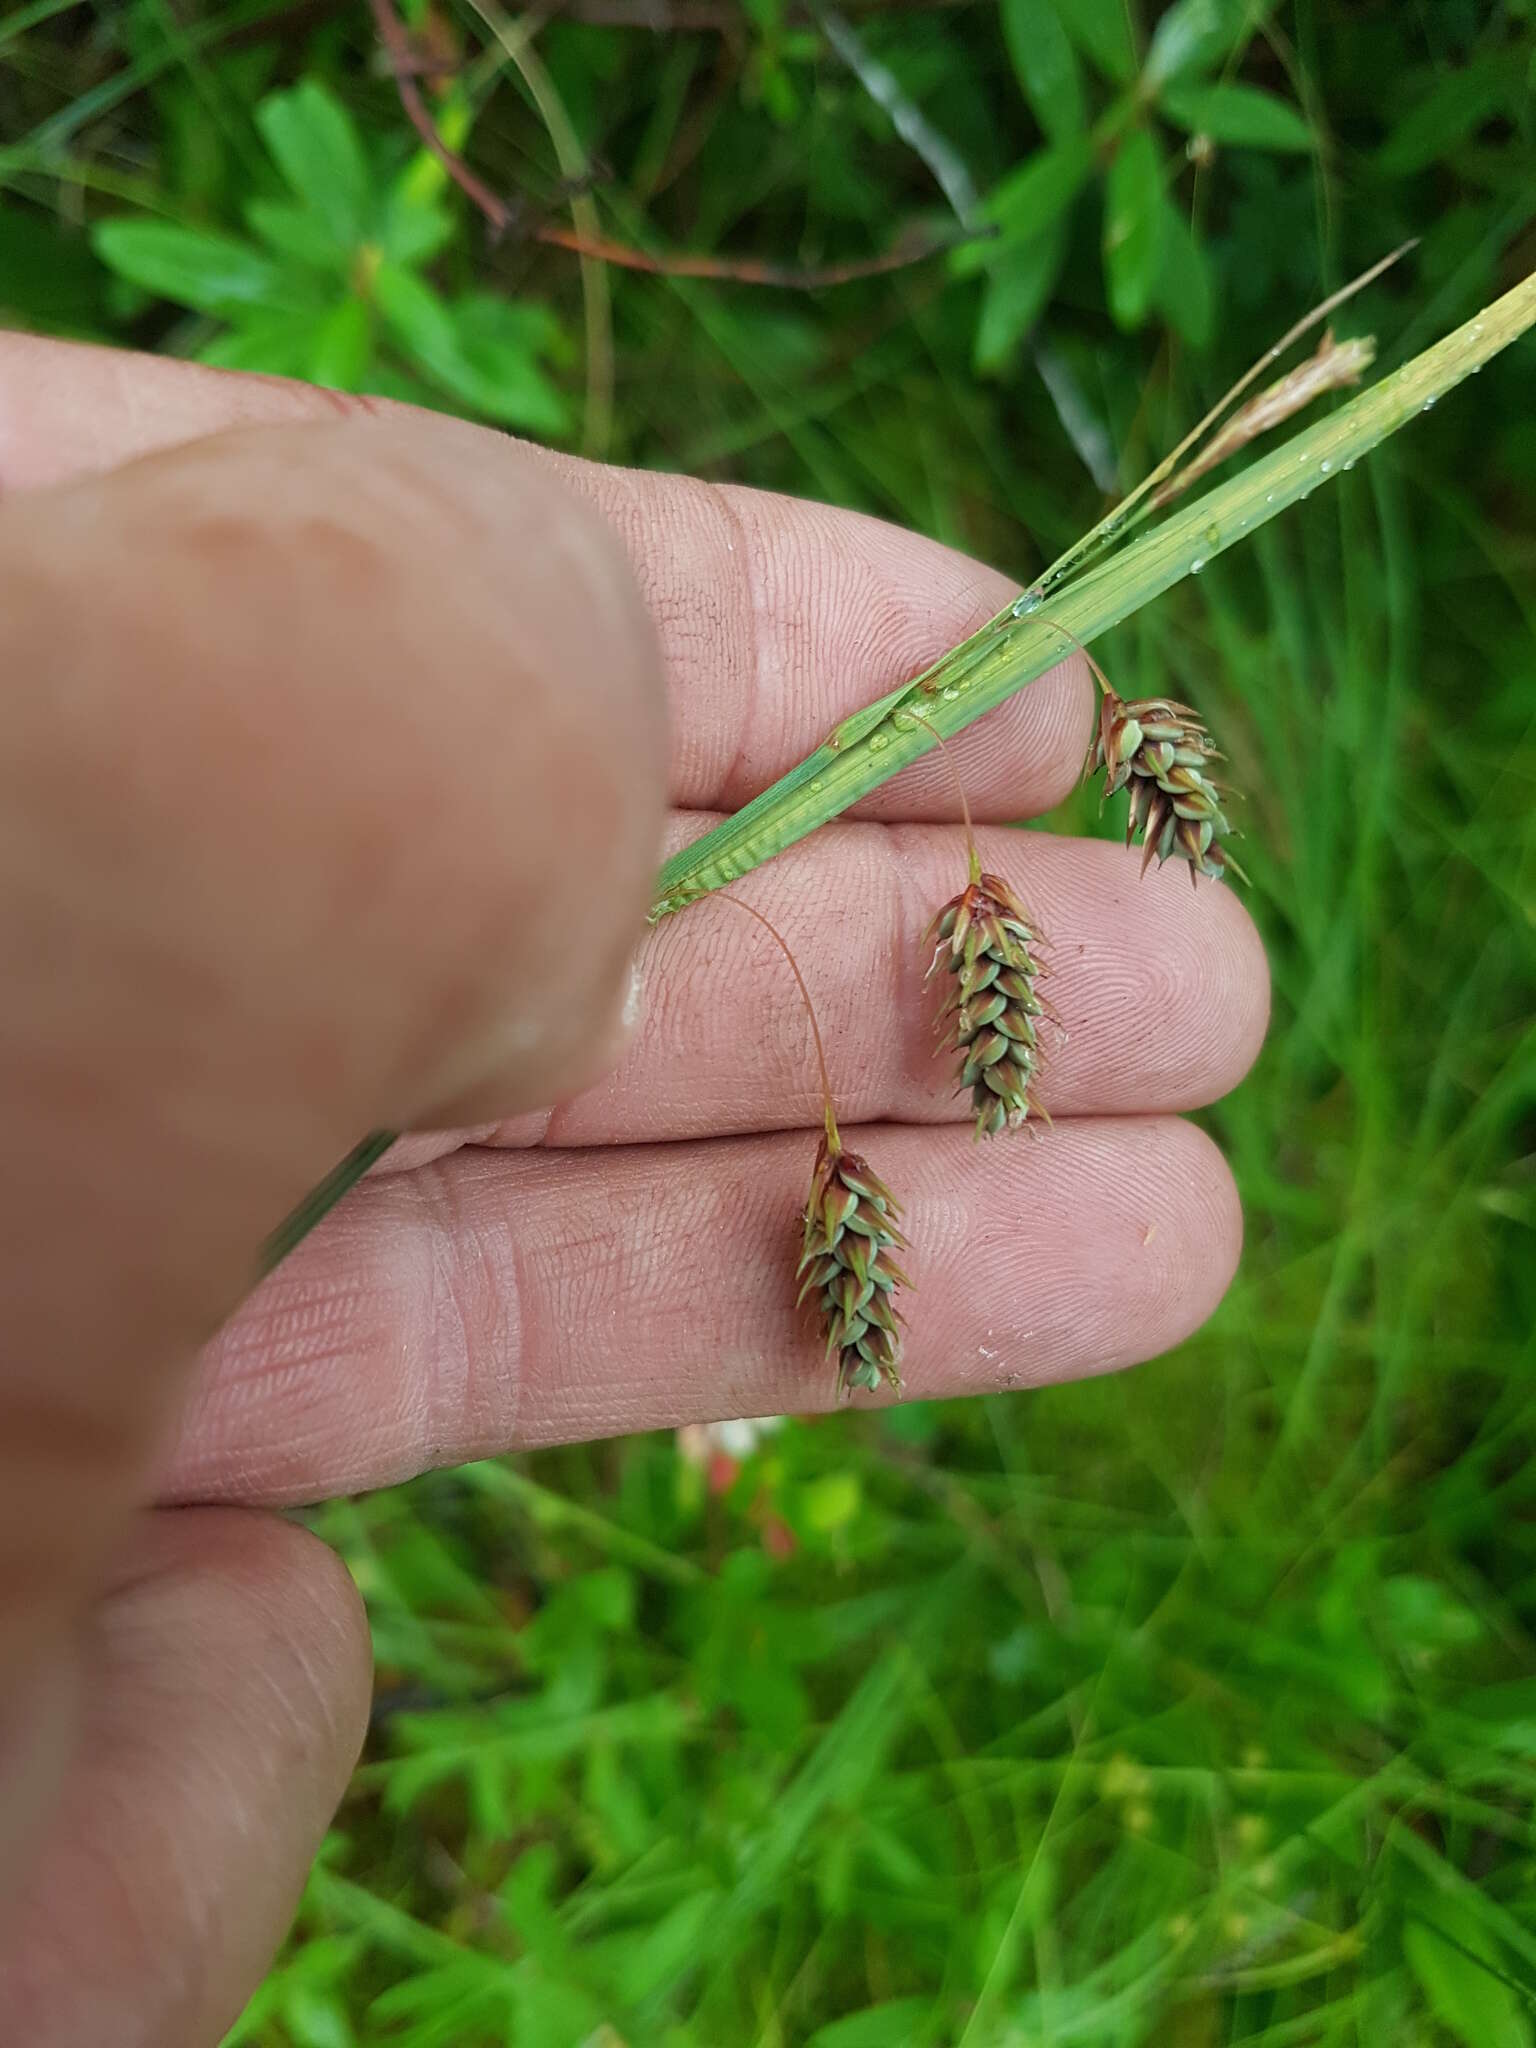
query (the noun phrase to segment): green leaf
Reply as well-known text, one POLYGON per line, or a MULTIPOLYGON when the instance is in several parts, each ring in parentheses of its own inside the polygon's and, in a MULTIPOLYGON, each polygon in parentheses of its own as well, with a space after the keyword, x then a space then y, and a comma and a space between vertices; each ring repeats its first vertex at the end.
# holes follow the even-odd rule
POLYGON ((1051 0, 1002 0, 1001 22, 1010 57, 1024 95, 1043 132, 1053 141, 1061 141, 1081 132, 1086 124, 1083 86, 1074 49, 1051 0))
POLYGON ((1186 72, 1207 71, 1227 57, 1253 30, 1269 5, 1254 6, 1251 0, 1175 0, 1157 22, 1143 73, 1143 86, 1150 89, 1186 72))
MULTIPOLYGON (((407 270, 388 262, 379 264, 373 283, 375 300, 392 333, 407 353, 436 379, 446 382, 456 395, 467 395, 458 386, 476 381, 463 362, 453 318, 445 302, 431 287, 407 270)), ((478 405, 478 392, 468 402, 478 405)))
POLYGON ((214 367, 298 378, 308 374, 321 321, 313 315, 295 317, 290 313, 277 313, 246 319, 197 351, 197 360, 214 367))
POLYGON ((290 1984, 283 1988, 281 1999, 283 2017, 295 2048, 354 2048, 355 2037, 341 2001, 332 1994, 299 1984, 290 1984))
POLYGON ((253 234, 279 254, 293 261, 331 273, 345 273, 355 254, 351 248, 336 241, 319 215, 300 205, 256 199, 248 203, 244 210, 246 222, 253 234))
POLYGON ((1427 89, 1421 99, 1394 127, 1375 155, 1373 168, 1380 178, 1389 181, 1411 176, 1447 156, 1490 118, 1510 105, 1521 89, 1521 82, 1505 51, 1493 51, 1472 64, 1426 73, 1427 89))
POLYGON ((1426 1904, 1423 1919, 1416 1914, 1403 1925, 1403 1955, 1436 2018, 1466 2048, 1532 2048, 1530 2021, 1514 1988, 1498 1972, 1493 1943, 1487 1933, 1460 1902, 1443 1897, 1426 1904))
POLYGON ((564 403, 532 357, 525 328, 515 317, 503 320, 504 307, 490 297, 474 297, 453 310, 425 282, 396 264, 380 264, 374 282, 375 299, 387 323, 405 351, 450 396, 488 419, 506 425, 552 433, 563 431, 569 419, 564 403))
POLYGON ((1156 287, 1156 302, 1169 323, 1193 349, 1203 350, 1210 342, 1214 319, 1214 292, 1209 257, 1179 207, 1165 197, 1162 203, 1160 267, 1156 287))
MULTIPOLYGON (((1035 153, 997 185, 982 206, 982 216, 997 223, 1008 241, 1031 241, 1064 214, 1086 182, 1094 163, 1093 145, 1086 135, 1035 153)), ((992 267, 999 253, 996 244, 983 241, 964 244, 953 253, 952 266, 957 275, 970 275, 992 267)))
POLYGON ((369 173, 359 135, 349 113, 331 93, 311 78, 291 90, 270 95, 257 110, 256 123, 280 171, 296 196, 317 215, 335 241, 345 248, 354 248, 366 238, 373 211, 369 173))
POLYGON ((325 318, 315 330, 304 375, 315 384, 347 392, 362 388, 372 356, 372 323, 368 306, 356 297, 348 297, 325 318))
POLYGON ((571 1582, 568 1589, 589 1617, 602 1629, 609 1632, 621 1632, 633 1625, 637 1596, 635 1575, 624 1567, 610 1566, 582 1574, 571 1582))
POLYGON ((632 2005, 665 1993, 687 1978, 689 1971, 710 1955, 712 1929, 725 1902, 723 1894, 710 1888, 694 1891, 658 1920, 609 1940, 599 1953, 599 1960, 611 1970, 622 2001, 632 2005))
POLYGON ((397 264, 419 267, 438 254, 451 241, 455 224, 452 213, 434 197, 423 193, 413 165, 394 181, 385 199, 378 238, 385 256, 397 264))
POLYGON ((1050 298, 1065 255, 1067 240, 1060 220, 1041 235, 1006 249, 988 273, 974 345, 974 360, 977 373, 995 376, 1010 367, 1050 298))
POLYGON ((806 2044, 806 2048, 899 2048, 919 2037, 919 2030, 933 2018, 932 1999, 913 1997, 886 2002, 837 2019, 818 2029, 806 2044))
POLYGON ((1244 84, 1177 84, 1166 87, 1160 98, 1160 108, 1172 121, 1190 133, 1206 135, 1219 142, 1274 151, 1308 152, 1316 147, 1317 138, 1299 111, 1279 97, 1244 84))
POLYGON ((19 325, 76 332, 93 330, 104 316, 106 277, 84 234, 67 228, 62 219, 0 202, 0 326, 8 315, 19 325))
MULTIPOLYGON (((99 223, 91 238, 98 255, 113 271, 156 295, 204 312, 227 316, 252 307, 275 307, 295 301, 292 275, 267 254, 235 238, 156 221, 117 218, 99 223)), ((298 293, 298 303, 312 302, 310 294, 298 293)))
POLYGON ((564 340, 552 314, 542 306, 505 301, 488 294, 469 294, 455 306, 456 331, 464 357, 498 394, 490 415, 505 424, 539 434, 558 436, 569 432, 571 421, 568 403, 540 366, 537 355, 557 352, 564 340))
POLYGON ((1379 1588, 1385 1626, 1394 1644, 1408 1651, 1441 1650, 1462 1646, 1477 1641, 1482 1627, 1475 1611, 1459 1600, 1441 1580, 1414 1573, 1401 1573, 1386 1579, 1379 1588))
POLYGON ((1154 140, 1146 128, 1137 128, 1124 138, 1111 166, 1106 187, 1104 234, 1104 264, 1110 309, 1117 324, 1129 330, 1142 324, 1150 311, 1161 268, 1164 203, 1160 165, 1154 140))
POLYGON ((808 1529, 819 1534, 832 1534, 844 1528, 856 1516, 862 1501, 862 1485, 859 1475, 853 1472, 834 1472, 806 1482, 800 1491, 798 1511, 808 1529))
POLYGON ((1067 32, 1093 64, 1117 85, 1129 83, 1137 71, 1136 49, 1126 0, 1056 0, 1058 14, 1067 32))

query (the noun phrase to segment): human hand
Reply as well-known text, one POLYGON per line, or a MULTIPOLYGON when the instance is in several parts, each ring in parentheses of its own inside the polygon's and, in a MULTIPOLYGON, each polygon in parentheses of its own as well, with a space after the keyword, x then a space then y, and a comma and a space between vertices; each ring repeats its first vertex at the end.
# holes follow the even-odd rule
MULTIPOLYGON (((705 902, 644 937, 627 1051, 618 1012, 656 858, 792 766, 843 715, 912 673, 1007 600, 1004 579, 879 523, 747 492, 587 467, 463 426, 268 381, 0 336, 0 640, 11 730, 0 752, 0 937, 7 973, 0 1265, 10 1310, 0 1385, 0 1882, 15 1893, 0 1941, 0 2005, 30 2044, 211 2042, 270 1955, 359 1745, 368 1692, 367 1638, 347 1576, 302 1530, 258 1512, 518 1445, 831 1403, 831 1374, 793 1305, 795 1239, 821 1106, 802 1004, 781 957, 751 920, 705 902), (249 1300, 237 1309, 258 1239, 364 1128, 420 1129, 249 1300)), ((815 998, 843 1125, 905 1203, 914 1287, 904 1369, 912 1396, 996 1389, 1124 1365, 1168 1348, 1210 1312, 1232 1272, 1241 1227, 1230 1179, 1210 1142, 1171 1113, 1214 1099, 1242 1075, 1262 1038, 1268 987, 1258 938, 1230 890, 1149 876, 1116 846, 983 829, 982 853, 1040 916, 1066 1041, 1048 1045, 1040 1092, 1055 1127, 976 1147, 947 1064, 933 1060, 920 930, 965 874, 948 769, 933 756, 741 887, 787 936, 815 998)), ((1050 808, 1074 782, 1091 716, 1091 684, 1070 661, 951 745, 977 817, 1001 821, 1050 808)))

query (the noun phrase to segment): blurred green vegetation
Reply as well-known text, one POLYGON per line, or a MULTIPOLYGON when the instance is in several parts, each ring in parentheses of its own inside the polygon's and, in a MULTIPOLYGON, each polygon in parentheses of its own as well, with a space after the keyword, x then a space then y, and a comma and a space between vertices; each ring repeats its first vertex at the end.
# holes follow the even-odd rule
MULTIPOLYGON (((1276 1023, 1255 1076, 1208 1117, 1242 1183, 1249 1245, 1230 1299, 1182 1351, 1127 1377, 1024 1395, 787 1425, 712 1477, 663 1436, 486 1464, 318 1513, 370 1599, 380 1668, 372 1741, 285 1951, 232 2039, 263 2048, 531 2044, 544 2048, 985 2048, 1536 2043, 1536 1201, 1530 1153, 1536 1098, 1536 381, 1529 341, 1350 475, 1122 629, 1100 650, 1122 691, 1172 691, 1206 712, 1249 795, 1243 856, 1275 973, 1276 1023)), ((627 460, 817 495, 912 524, 1026 576, 1073 538, 1309 303, 1410 234, 1419 248, 1339 321, 1398 362, 1531 268, 1536 19, 1530 0, 951 3, 581 0, 504 18, 492 3, 408 10, 427 105, 514 217, 494 239, 404 118, 366 7, 321 0, 35 0, 0 17, 0 318, 413 398, 627 460), (835 290, 779 289, 585 264, 535 232, 573 219, 582 237, 782 267, 845 263, 982 220, 995 236, 835 290)))

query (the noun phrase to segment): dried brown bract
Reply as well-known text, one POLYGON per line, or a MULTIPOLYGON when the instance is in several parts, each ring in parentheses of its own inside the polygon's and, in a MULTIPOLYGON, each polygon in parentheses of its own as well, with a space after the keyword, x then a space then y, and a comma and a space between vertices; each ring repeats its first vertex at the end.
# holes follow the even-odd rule
POLYGON ((1356 337, 1340 342, 1326 329, 1314 353, 1251 399, 1229 418, 1198 455, 1150 497, 1149 506, 1157 509, 1181 495, 1191 484, 1245 446, 1330 391, 1354 387, 1374 359, 1375 345, 1372 337, 1356 337))
POLYGON ((974 866, 966 888, 940 911, 929 932, 938 941, 928 977, 943 970, 949 978, 939 1013, 943 1049, 959 1049, 958 1089, 970 1089, 978 1138, 1022 1125, 1037 1107, 1032 1094, 1040 1052, 1037 1028, 1045 1010, 1035 986, 1040 970, 1036 955, 1038 936, 1022 903, 1005 881, 974 866))
POLYGON ((828 1356, 837 1355, 837 1391, 844 1397, 856 1389, 877 1390, 883 1381, 898 1392, 902 1384, 899 1371, 901 1318, 891 1302, 895 1286, 910 1284, 893 1257, 906 1245, 898 1227, 899 1207, 887 1187, 860 1156, 844 1148, 834 1120, 829 1116, 819 1148, 804 1217, 800 1301, 814 1297, 828 1356))

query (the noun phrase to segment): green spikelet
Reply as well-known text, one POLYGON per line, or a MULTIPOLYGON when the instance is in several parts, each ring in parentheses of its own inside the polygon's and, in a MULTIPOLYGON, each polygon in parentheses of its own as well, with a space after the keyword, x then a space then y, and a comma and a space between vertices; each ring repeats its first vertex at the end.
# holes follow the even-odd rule
POLYGON ((1032 1092, 1040 1056, 1038 1029, 1045 1010, 1034 986, 1040 971, 1035 952, 1039 939, 1021 902, 1004 881, 973 866, 973 877, 963 892, 941 910, 929 932, 938 941, 928 977, 944 969, 950 977, 939 1012, 943 1050, 959 1049, 958 1088, 970 1089, 978 1138, 1022 1125, 1037 1108, 1032 1092))
POLYGON ((837 1354, 837 1391, 844 1397, 857 1388, 876 1390, 883 1381, 899 1392, 902 1385, 899 1371, 901 1318, 891 1303, 895 1286, 910 1284, 892 1255, 907 1246, 897 1226, 900 1210, 890 1191, 861 1157, 845 1149, 832 1119, 820 1143, 804 1217, 804 1239, 797 1273, 801 1279, 800 1302, 814 1296, 828 1355, 837 1354))
POLYGON ((1154 698, 1127 703, 1106 687, 1103 692, 1098 728, 1085 765, 1085 777, 1106 769, 1105 797, 1131 786, 1125 844, 1143 838, 1142 873, 1156 855, 1160 865, 1175 854, 1188 861, 1192 883, 1202 874, 1218 879, 1229 872, 1248 879, 1223 842, 1233 831, 1222 809, 1222 788, 1206 772, 1208 764, 1221 758, 1197 712, 1170 699, 1154 698))

